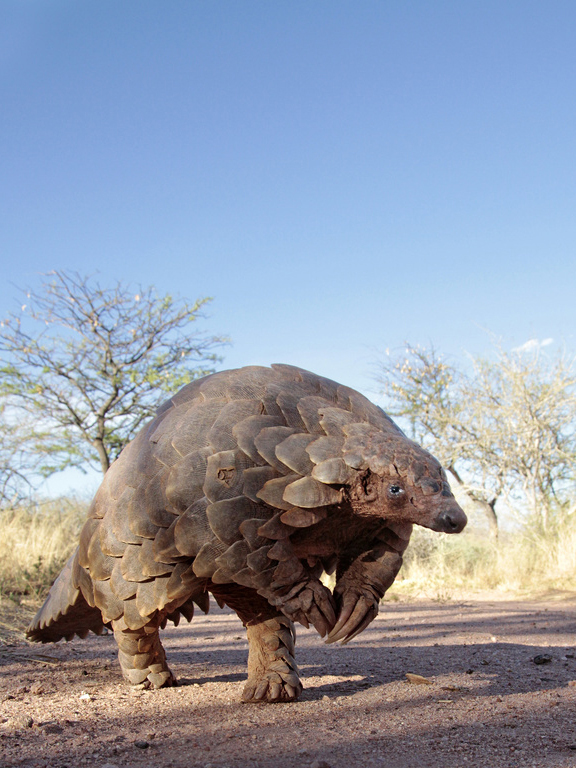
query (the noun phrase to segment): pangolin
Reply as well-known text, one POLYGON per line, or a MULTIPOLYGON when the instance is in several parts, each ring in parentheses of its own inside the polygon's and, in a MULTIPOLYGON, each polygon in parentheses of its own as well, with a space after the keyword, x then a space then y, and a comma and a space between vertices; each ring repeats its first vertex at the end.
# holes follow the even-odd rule
POLYGON ((397 575, 414 524, 447 533, 461 532, 467 519, 453 497, 439 462, 407 437, 384 412, 355 390, 288 364, 221 371, 188 384, 158 409, 155 417, 122 452, 109 469, 91 505, 75 551, 56 580, 27 632, 32 641, 52 642, 113 628, 124 677, 132 684, 156 688, 175 684, 158 634, 168 621, 192 620, 195 604, 207 613, 210 595, 236 612, 246 628, 249 643, 248 678, 241 697, 245 701, 288 701, 297 699, 302 689, 294 654, 294 622, 313 627, 330 642, 351 640, 375 618, 382 597, 397 575), (319 578, 335 571, 335 586, 331 592, 319 578))

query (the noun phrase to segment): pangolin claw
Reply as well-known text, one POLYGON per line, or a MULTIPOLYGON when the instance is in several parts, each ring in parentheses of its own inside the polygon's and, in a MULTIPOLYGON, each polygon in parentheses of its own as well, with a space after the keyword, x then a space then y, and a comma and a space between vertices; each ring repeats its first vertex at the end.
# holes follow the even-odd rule
POLYGON ((297 595, 284 603, 277 601, 278 605, 285 615, 307 627, 312 624, 323 638, 332 628, 336 621, 335 603, 331 592, 318 581, 311 580, 297 595), (306 605, 310 606, 304 609, 306 605))
POLYGON ((302 690, 302 686, 299 680, 296 685, 289 683, 276 673, 267 673, 260 681, 248 681, 245 686, 242 696, 242 703, 260 703, 264 702, 273 703, 294 701, 299 697, 302 690))
POLYGON ((374 604, 374 600, 361 595, 356 598, 351 598, 345 599, 342 608, 339 619, 325 641, 328 645, 341 640, 345 643, 352 639, 356 634, 359 634, 373 619, 377 614, 379 606, 374 604))

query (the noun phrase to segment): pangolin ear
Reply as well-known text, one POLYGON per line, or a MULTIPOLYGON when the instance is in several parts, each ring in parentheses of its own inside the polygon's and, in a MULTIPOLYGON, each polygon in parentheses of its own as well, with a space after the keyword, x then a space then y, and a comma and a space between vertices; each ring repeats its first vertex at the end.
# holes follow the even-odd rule
POLYGON ((367 502, 376 500, 378 496, 378 476, 368 470, 368 471, 361 476, 359 485, 358 486, 359 493, 363 501, 367 501, 367 502))

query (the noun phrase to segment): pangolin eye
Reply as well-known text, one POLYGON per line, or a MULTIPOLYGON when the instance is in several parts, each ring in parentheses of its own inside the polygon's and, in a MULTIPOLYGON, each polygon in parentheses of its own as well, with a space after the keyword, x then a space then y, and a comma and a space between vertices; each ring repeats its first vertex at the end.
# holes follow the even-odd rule
POLYGON ((400 486, 396 484, 390 485, 388 491, 391 496, 396 497, 397 497, 404 493, 404 489, 400 486))

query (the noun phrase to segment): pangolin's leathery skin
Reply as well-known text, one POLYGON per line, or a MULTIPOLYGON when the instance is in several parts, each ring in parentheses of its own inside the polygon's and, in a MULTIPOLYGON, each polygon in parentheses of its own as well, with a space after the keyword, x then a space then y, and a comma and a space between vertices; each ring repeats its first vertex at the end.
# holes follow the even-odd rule
POLYGON ((396 577, 414 523, 447 532, 459 532, 467 520, 453 498, 438 461, 407 438, 380 408, 352 389, 292 366, 274 364, 271 368, 253 367, 216 373, 185 386, 166 403, 112 465, 92 502, 77 550, 62 571, 27 633, 33 641, 52 642, 112 626, 117 641, 123 674, 131 683, 157 687, 174 683, 157 631, 169 620, 177 624, 181 615, 191 621, 195 605, 208 611, 208 593, 235 610, 247 628, 250 647, 245 700, 292 700, 302 689, 294 659, 294 621, 314 625, 322 636, 346 642, 365 628, 376 615, 380 598, 396 577), (319 580, 322 573, 337 571, 333 594, 319 580))

